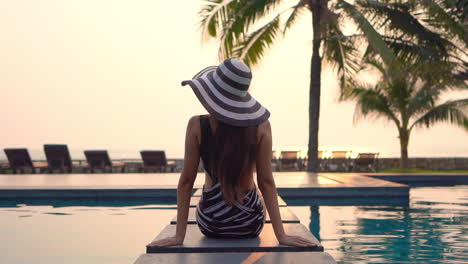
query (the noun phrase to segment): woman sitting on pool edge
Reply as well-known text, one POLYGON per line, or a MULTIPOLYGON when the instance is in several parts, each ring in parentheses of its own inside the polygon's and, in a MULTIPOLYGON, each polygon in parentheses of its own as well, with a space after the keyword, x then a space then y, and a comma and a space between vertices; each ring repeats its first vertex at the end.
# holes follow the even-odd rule
POLYGON ((271 168, 272 142, 271 128, 268 119, 270 115, 269 111, 261 105, 247 92, 252 76, 250 69, 240 61, 232 58, 224 61, 218 66, 207 67, 194 76, 192 80, 183 81, 182 85, 190 85, 199 100, 209 113, 209 115, 195 116, 190 119, 186 130, 184 165, 178 185, 177 194, 177 218, 176 235, 151 242, 148 246, 164 247, 183 244, 186 232, 190 198, 197 173, 200 157, 203 162, 206 173, 202 196, 196 210, 196 221, 202 233, 208 237, 223 238, 251 238, 259 235, 265 223, 264 205, 268 211, 276 237, 280 244, 295 246, 315 246, 314 242, 301 237, 287 235, 284 230, 278 205, 277 192, 271 168), (257 183, 262 196, 258 192, 252 176, 256 167, 257 183))

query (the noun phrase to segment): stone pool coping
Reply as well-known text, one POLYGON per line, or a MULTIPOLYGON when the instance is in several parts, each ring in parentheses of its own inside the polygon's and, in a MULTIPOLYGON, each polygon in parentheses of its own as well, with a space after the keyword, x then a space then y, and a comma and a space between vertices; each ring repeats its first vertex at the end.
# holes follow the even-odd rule
MULTIPOLYGON (((178 173, 147 174, 18 174, 0 175, 0 198, 117 198, 176 198, 176 192, 178 177, 178 173), (154 184, 160 182, 169 184, 154 184)), ((443 185, 468 184, 468 174, 460 173, 325 173, 291 172, 275 172, 274 176, 277 183, 278 194, 284 198, 314 198, 318 199, 339 198, 394 197, 409 198, 409 185, 443 185)), ((204 174, 200 173, 194 187, 194 191, 202 187, 204 174)))
POLYGON ((413 184, 417 185, 421 184, 432 185, 451 185, 468 184, 468 173, 363 173, 364 176, 372 177, 372 178, 404 184, 413 184))
MULTIPOLYGON (((0 198, 110 198, 114 197, 123 198, 176 198, 176 193, 178 174, 170 173, 163 174, 88 174, 84 175, 76 174, 18 175, 13 174, 7 175, 0 175, 0 198), (167 184, 161 185, 153 184, 163 178, 167 184)), ((375 178, 356 173, 321 173, 317 174, 305 172, 275 172, 274 175, 279 195, 285 198, 320 198, 367 197, 409 197, 409 186, 402 184, 375 178)), ((203 173, 195 184, 194 189, 202 188, 203 173)))

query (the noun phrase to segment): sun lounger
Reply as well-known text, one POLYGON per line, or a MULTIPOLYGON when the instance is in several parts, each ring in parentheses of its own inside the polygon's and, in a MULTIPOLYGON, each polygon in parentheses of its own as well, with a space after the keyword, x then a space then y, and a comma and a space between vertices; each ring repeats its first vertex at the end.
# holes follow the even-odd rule
POLYGON ((326 165, 327 171, 338 171, 345 172, 350 171, 351 167, 351 161, 350 159, 351 151, 332 151, 331 158, 327 160, 326 165))
POLYGON ((85 150, 84 153, 88 164, 88 168, 91 173, 98 171, 103 172, 110 172, 108 173, 117 172, 124 172, 124 162, 112 162, 107 151, 108 150, 85 150))
MULTIPOLYGON (((4 151, 7 157, 9 163, 9 167, 4 169, 11 169, 12 173, 36 173, 36 169, 35 165, 32 161, 28 151, 26 148, 5 148, 4 151)), ((45 164, 36 164, 39 171, 44 168, 45 168, 45 164)))
POLYGON ((377 160, 379 153, 359 153, 356 159, 354 160, 353 165, 353 170, 356 171, 374 171, 374 173, 377 169, 377 160))
POLYGON ((9 162, 7 161, 0 161, 0 174, 4 174, 8 172, 7 171, 10 167, 9 162))
MULTIPOLYGON (((140 152, 143 162, 143 167, 140 172, 166 172, 168 165, 169 165, 164 151, 149 150, 145 150, 140 152)), ((175 166, 170 166, 171 170, 173 171, 175 170, 175 166)))
POLYGON ((280 165, 279 168, 281 171, 290 170, 295 170, 295 171, 299 170, 299 151, 281 151, 280 157, 279 160, 280 165))
POLYGON ((48 172, 51 173, 57 171, 64 173, 72 173, 72 162, 70 154, 67 145, 61 144, 44 144, 44 151, 46 156, 48 168, 48 172))

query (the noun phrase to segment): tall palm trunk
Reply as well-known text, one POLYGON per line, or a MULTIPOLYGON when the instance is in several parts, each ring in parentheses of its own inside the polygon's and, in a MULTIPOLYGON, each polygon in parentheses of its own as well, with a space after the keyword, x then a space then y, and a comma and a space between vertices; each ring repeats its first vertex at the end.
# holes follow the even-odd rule
POLYGON ((320 0, 310 0, 309 4, 312 14, 313 36, 313 50, 311 62, 310 84, 309 101, 309 132, 308 155, 308 162, 307 171, 317 172, 318 164, 318 159, 317 155, 318 147, 319 118, 320 110, 321 68, 321 58, 319 53, 320 51, 321 40, 320 17, 321 9, 320 0))
POLYGON ((400 168, 403 169, 407 169, 409 168, 408 149, 409 140, 410 132, 408 129, 404 128, 400 128, 399 133, 400 145, 401 149, 400 168))

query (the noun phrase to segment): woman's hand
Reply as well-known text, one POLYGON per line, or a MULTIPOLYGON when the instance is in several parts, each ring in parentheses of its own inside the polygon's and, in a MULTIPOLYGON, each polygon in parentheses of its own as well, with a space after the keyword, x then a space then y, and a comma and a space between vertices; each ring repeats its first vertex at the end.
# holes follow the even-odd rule
POLYGON ((317 244, 313 242, 308 239, 297 236, 294 236, 284 235, 280 237, 278 237, 278 239, 279 243, 283 245, 296 246, 302 247, 311 246, 322 246, 319 244, 317 244))
POLYGON ((154 247, 167 247, 176 245, 180 245, 182 244, 184 239, 182 237, 182 239, 175 236, 171 237, 165 238, 158 240, 154 241, 148 244, 147 246, 154 247))

